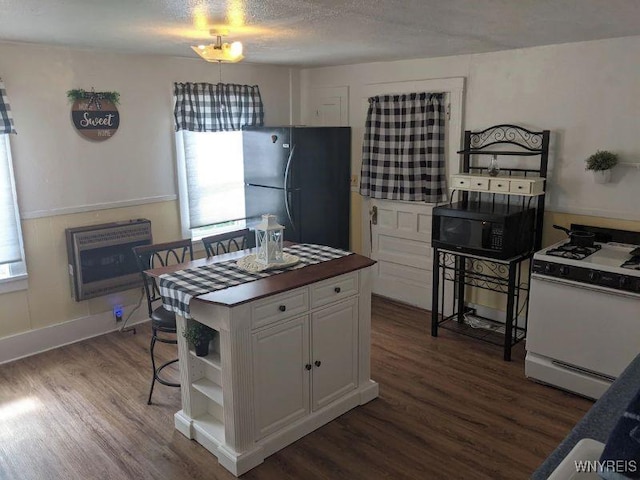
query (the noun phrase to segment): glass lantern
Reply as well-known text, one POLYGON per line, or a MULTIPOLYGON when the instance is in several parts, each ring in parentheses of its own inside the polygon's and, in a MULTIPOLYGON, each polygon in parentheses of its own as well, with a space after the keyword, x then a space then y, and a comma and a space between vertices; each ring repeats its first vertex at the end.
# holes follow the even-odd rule
POLYGON ((284 227, 277 223, 275 215, 266 214, 262 216, 262 222, 255 227, 256 243, 256 262, 265 265, 283 263, 283 247, 284 227))

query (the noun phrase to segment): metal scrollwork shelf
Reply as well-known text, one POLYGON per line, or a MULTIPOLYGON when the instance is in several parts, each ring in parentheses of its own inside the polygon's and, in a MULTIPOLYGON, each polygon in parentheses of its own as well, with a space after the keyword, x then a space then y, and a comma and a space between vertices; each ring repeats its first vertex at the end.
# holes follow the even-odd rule
MULTIPOLYGON (((431 335, 438 336, 438 328, 444 328, 491 343, 503 346, 504 360, 511 360, 511 348, 525 338, 527 329, 527 313, 529 297, 529 269, 533 252, 541 247, 545 195, 544 191, 535 198, 535 224, 531 249, 526 253, 506 260, 502 260, 434 247, 431 335), (490 291, 507 296, 504 323, 481 316, 474 307, 466 305, 467 294, 466 287, 490 291), (451 309, 445 308, 445 290, 451 293, 451 309), (447 286, 451 286, 453 290, 447 290, 447 286)), ((472 164, 472 158, 485 155, 538 156, 540 161, 532 168, 504 168, 510 179, 512 175, 547 177, 547 173, 550 131, 535 132, 516 125, 501 124, 479 131, 465 131, 464 149, 458 152, 462 155, 462 173, 484 172, 487 166, 472 164)), ((523 206, 530 207, 532 199, 522 197, 523 206)), ((468 201, 470 192, 461 192, 463 201, 468 201)))
POLYGON ((432 302, 435 307, 432 319, 432 335, 437 336, 437 329, 442 328, 504 347, 504 360, 511 360, 511 348, 525 338, 529 292, 528 273, 531 253, 504 261, 465 255, 435 248, 434 259, 434 272, 438 272, 437 279, 434 275, 434 293, 439 292, 440 297, 432 302), (504 323, 493 320, 481 315, 474 309, 465 305, 465 287, 473 287, 506 295, 507 303, 504 323), (457 294, 451 297, 451 314, 447 315, 435 313, 439 304, 445 312, 445 299, 446 283, 450 283, 457 294))

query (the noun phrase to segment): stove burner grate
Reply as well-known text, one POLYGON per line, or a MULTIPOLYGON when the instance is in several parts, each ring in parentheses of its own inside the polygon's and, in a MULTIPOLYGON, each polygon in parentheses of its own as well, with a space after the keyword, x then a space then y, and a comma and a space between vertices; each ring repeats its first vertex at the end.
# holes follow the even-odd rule
POLYGON ((640 270, 640 255, 635 255, 621 265, 621 268, 635 270, 640 270))
POLYGON ((580 246, 569 243, 567 243, 551 249, 546 252, 547 255, 571 259, 580 260, 586 258, 597 251, 601 249, 601 245, 597 244, 589 247, 585 246, 580 246))

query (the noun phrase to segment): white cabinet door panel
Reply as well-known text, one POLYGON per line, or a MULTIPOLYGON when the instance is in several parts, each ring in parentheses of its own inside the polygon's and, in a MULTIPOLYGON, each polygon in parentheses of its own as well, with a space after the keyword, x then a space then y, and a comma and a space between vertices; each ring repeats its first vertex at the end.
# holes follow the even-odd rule
POLYGON ((257 440, 279 430, 286 425, 309 414, 309 371, 304 368, 309 362, 309 326, 308 316, 304 316, 255 333, 252 339, 254 399, 255 414, 254 419, 254 429, 257 440))
POLYGON ((312 411, 318 410, 357 387, 358 355, 358 303, 357 298, 352 298, 313 313, 311 318, 312 352, 312 411))

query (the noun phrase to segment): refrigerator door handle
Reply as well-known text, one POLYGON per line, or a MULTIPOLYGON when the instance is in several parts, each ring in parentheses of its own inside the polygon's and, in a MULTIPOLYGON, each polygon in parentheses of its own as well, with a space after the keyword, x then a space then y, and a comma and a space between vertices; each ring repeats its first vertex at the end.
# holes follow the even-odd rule
POLYGON ((287 162, 285 169, 284 180, 284 187, 286 191, 289 187, 289 176, 291 168, 296 145, 294 144, 291 149, 288 157, 287 162))
POLYGON ((285 188, 284 191, 284 197, 285 209, 290 223, 293 231, 296 231, 294 220, 293 220, 291 212, 291 206, 289 200, 291 194, 290 190, 285 188))
POLYGON ((295 231, 295 224, 292 217, 290 201, 289 200, 291 194, 289 187, 289 177, 292 165, 296 145, 293 144, 290 151, 285 169, 284 182, 284 198, 285 208, 288 218, 293 230, 295 231))

